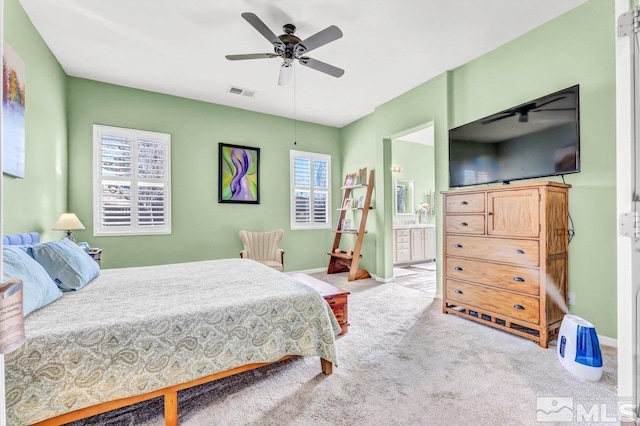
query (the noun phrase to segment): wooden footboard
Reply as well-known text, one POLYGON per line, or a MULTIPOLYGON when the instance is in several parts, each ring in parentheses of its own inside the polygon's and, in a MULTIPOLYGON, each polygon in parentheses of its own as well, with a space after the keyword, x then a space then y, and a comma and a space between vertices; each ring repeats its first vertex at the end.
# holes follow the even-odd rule
MULTIPOLYGON (((192 381, 172 386, 162 389, 144 394, 107 402, 67 413, 36 423, 35 426, 46 426, 60 425, 114 410, 158 397, 164 396, 164 414, 166 426, 178 426, 178 411, 177 392, 182 390, 213 381, 262 367, 272 363, 264 362, 245 365, 233 369, 203 377, 192 381)), ((321 358, 321 366, 322 372, 326 375, 332 374, 333 365, 331 362, 321 358)), ((275 362, 280 362, 292 358, 292 355, 288 355, 275 362)))

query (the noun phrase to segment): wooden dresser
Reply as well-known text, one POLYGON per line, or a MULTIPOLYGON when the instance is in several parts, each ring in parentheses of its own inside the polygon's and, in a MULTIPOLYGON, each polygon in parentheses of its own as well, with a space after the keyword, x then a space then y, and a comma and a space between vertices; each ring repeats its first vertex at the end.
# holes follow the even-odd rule
POLYGON ((443 312, 461 316, 538 342, 541 347, 548 348, 548 342, 556 338, 564 313, 547 293, 547 289, 555 286, 560 299, 566 304, 568 291, 568 185, 547 181, 480 188, 443 191, 444 221, 444 263, 443 312))

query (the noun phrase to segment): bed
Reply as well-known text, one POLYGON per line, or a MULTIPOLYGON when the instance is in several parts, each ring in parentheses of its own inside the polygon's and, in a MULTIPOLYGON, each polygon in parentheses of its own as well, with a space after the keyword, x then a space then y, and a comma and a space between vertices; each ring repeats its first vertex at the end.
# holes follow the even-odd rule
POLYGON ((169 265, 104 270, 82 290, 68 292, 52 303, 28 315, 25 320, 26 341, 20 348, 5 357, 7 419, 11 425, 35 424, 60 424, 159 396, 165 396, 165 424, 177 424, 177 391, 195 385, 251 369, 292 356, 319 356, 323 373, 330 374, 336 361, 335 339, 340 329, 328 305, 318 293, 284 274, 249 259, 227 259, 169 265))

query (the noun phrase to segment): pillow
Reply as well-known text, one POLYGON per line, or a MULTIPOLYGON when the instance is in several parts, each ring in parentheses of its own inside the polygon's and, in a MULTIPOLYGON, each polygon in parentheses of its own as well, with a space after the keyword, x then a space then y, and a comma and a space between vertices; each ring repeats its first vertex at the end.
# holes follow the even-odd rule
POLYGON ((42 266, 20 248, 15 246, 7 246, 3 248, 3 281, 15 278, 19 279, 23 281, 23 313, 25 317, 30 313, 56 300, 63 294, 42 266))
POLYGON ((99 265, 85 252, 74 242, 64 237, 62 240, 35 245, 31 249, 31 253, 34 259, 43 266, 49 275, 60 288, 64 291, 78 290, 82 288, 92 280, 97 277, 100 271, 99 265))

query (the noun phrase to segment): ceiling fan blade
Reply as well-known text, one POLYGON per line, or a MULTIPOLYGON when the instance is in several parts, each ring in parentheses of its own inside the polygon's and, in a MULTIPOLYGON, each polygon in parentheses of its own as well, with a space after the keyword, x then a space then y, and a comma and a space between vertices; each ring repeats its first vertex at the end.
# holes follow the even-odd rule
POLYGON ((258 16, 250 12, 246 12, 241 14, 242 17, 259 32, 270 42, 275 46, 281 46, 282 42, 278 38, 264 23, 258 16))
POLYGON ((280 69, 278 85, 281 86, 287 85, 290 79, 293 72, 293 63, 289 63, 283 62, 280 69))
POLYGON ((515 116, 517 114, 514 112, 507 114, 497 117, 482 121, 482 124, 487 124, 504 119, 515 116))
POLYGON ((314 69, 337 78, 341 77, 344 73, 344 70, 324 62, 307 57, 303 57, 299 59, 300 64, 314 69))
POLYGON ((309 37, 301 41, 296 45, 295 50, 300 54, 306 53, 340 38, 344 35, 336 25, 332 25, 309 37))
POLYGON ((235 60, 259 59, 266 58, 273 58, 278 57, 278 55, 271 53, 256 53, 254 54, 247 54, 229 55, 225 55, 226 59, 234 61, 235 60))

